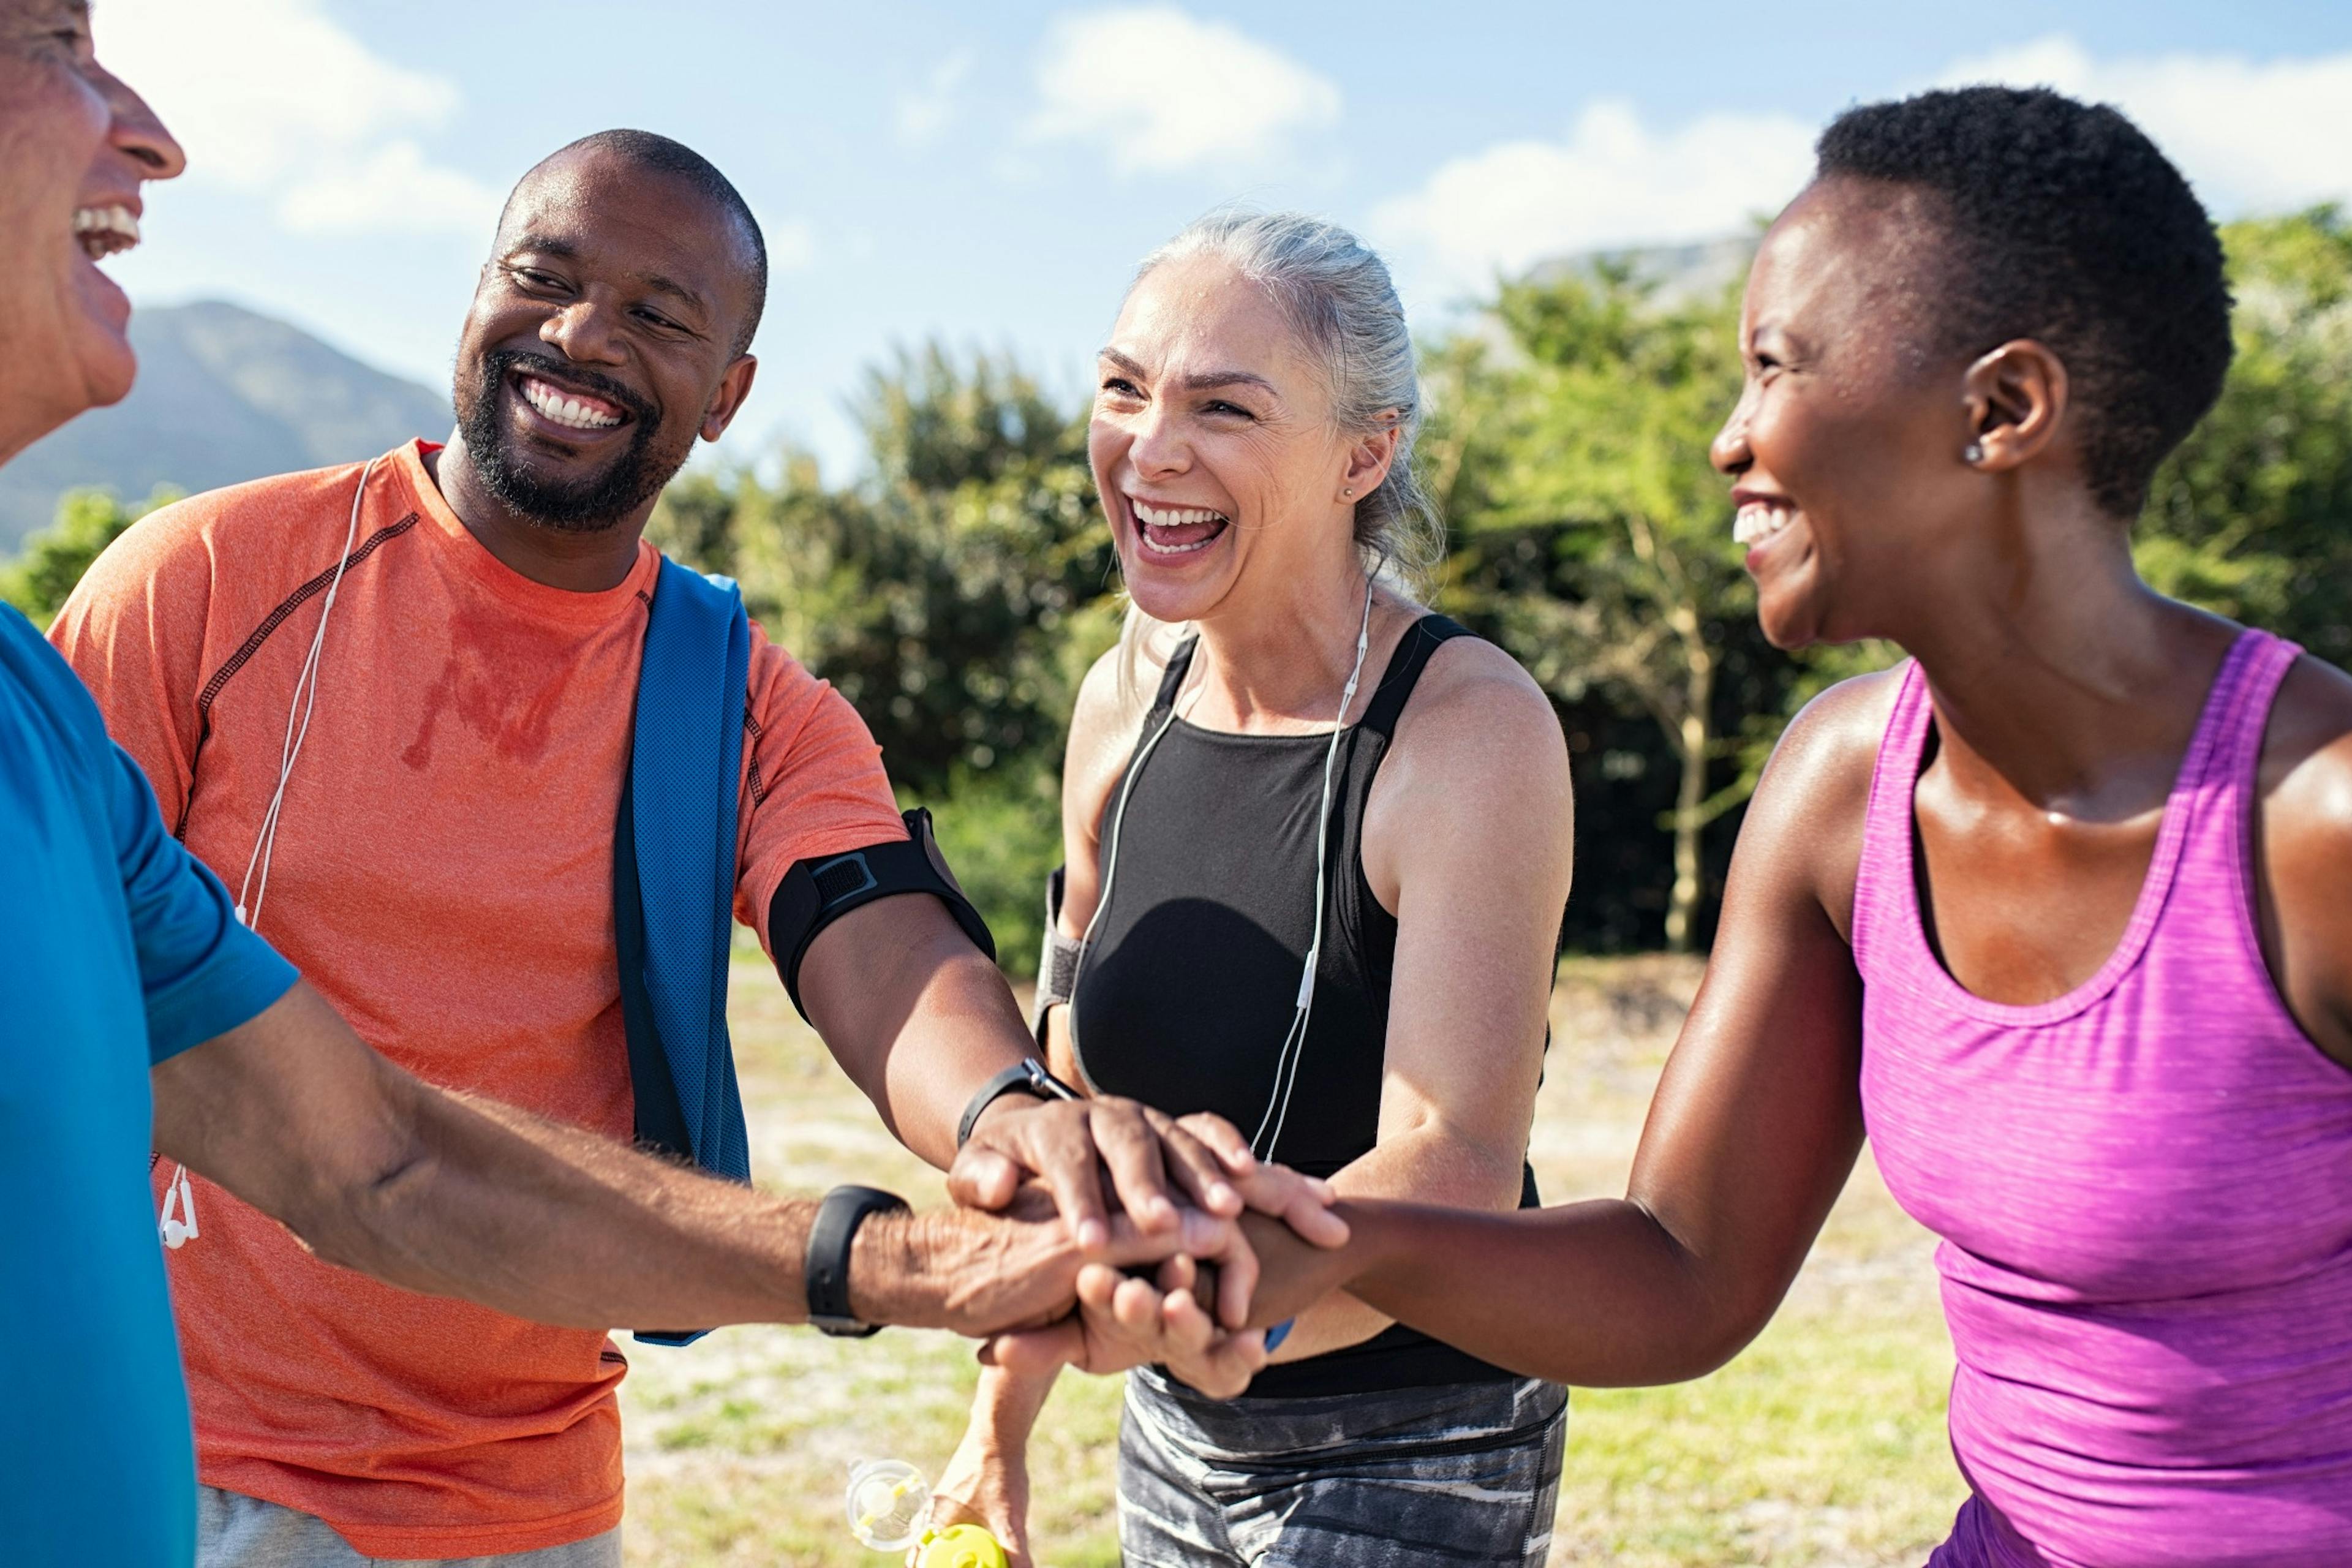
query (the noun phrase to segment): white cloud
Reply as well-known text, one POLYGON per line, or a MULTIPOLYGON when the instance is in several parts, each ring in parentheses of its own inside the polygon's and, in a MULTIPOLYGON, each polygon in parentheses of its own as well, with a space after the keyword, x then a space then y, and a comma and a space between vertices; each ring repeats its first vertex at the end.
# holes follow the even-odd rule
POLYGON ((499 196, 467 174, 430 162, 413 135, 445 124, 459 104, 450 80, 383 60, 326 16, 317 0, 108 0, 99 17, 100 50, 110 67, 144 93, 189 153, 191 179, 271 196, 278 221, 298 232, 371 232, 486 227, 499 196))
POLYGON ((2075 97, 2113 103, 2131 117, 2187 174, 2206 202, 2226 213, 2284 209, 2330 200, 2352 200, 2352 54, 2256 63, 2236 57, 2176 55, 2098 61, 2073 39, 2053 35, 2001 53, 1958 61, 1937 78, 1939 85, 1987 82, 2051 86, 2075 97))
POLYGON ((973 60, 970 51, 957 51, 931 69, 919 87, 898 93, 895 105, 895 129, 902 144, 916 148, 931 142, 953 118, 958 109, 957 91, 971 70, 973 60))
POLYGON ((1119 174, 1165 173, 1258 163, 1278 154, 1294 135, 1335 124, 1341 111, 1341 94, 1334 83, 1224 23, 1199 21, 1172 5, 1141 5, 1064 16, 1051 25, 1035 79, 1042 101, 1029 129, 1037 139, 1085 141, 1101 147, 1119 174))
POLYGON ((288 185, 275 205, 279 220, 291 232, 311 234, 377 233, 387 228, 455 230, 488 241, 500 204, 499 197, 464 174, 431 164, 415 142, 404 140, 389 142, 371 157, 341 163, 288 185))
POLYGON ((1586 106, 1565 140, 1507 142, 1442 165, 1418 190, 1379 205, 1370 226, 1381 241, 1426 259, 1444 283, 1454 288, 1483 288, 1497 269, 1515 273, 1549 257, 1611 247, 1710 238, 1738 231, 1752 216, 1776 211, 1803 183, 1811 168, 1814 128, 1789 115, 1711 114, 1669 133, 1647 129, 1629 104, 1608 100, 1586 106))
MULTIPOLYGON (((1668 131, 1646 126, 1629 104, 1607 100, 1586 106, 1565 139, 1509 142, 1444 163, 1423 185, 1376 208, 1371 233, 1453 289, 1483 288, 1497 269, 1512 273, 1550 257, 1617 246, 1685 241, 1735 233, 1752 216, 1775 212, 1806 180, 1818 126, 1784 114, 1717 114, 1668 131)), ((2099 60, 2064 36, 2051 36, 2000 53, 1958 60, 1933 79, 1934 86, 1994 81, 2044 86, 2122 108, 2177 162, 2218 215, 2275 211, 2330 200, 2352 202, 2352 54, 2254 63, 2235 57, 2179 55, 2099 60)))

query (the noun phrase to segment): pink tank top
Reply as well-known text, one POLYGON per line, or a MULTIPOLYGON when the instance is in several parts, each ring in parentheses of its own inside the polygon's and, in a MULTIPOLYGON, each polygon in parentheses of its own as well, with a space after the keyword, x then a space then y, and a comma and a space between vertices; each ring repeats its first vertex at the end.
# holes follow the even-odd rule
POLYGON ((1958 1366, 1950 1394, 1950 1442, 1972 1494, 1930 1568, 2151 1568, 2155 1565, 2338 1568, 2352 1563, 2352 1074, 2311 1045, 2274 993, 2258 946, 2250 872, 2250 802, 2271 700, 2299 649, 2251 629, 2230 650, 2181 765, 2139 900, 2116 950, 2094 976, 2063 998, 2026 1006, 1986 1002, 1955 983, 1927 945, 1913 869, 1913 795, 1933 716, 1922 671, 1908 664, 1875 766, 1853 912, 1853 949, 1864 982, 1862 1091, 1867 1129, 1888 1186, 1904 1207, 1941 1238, 1936 1259, 1958 1366))

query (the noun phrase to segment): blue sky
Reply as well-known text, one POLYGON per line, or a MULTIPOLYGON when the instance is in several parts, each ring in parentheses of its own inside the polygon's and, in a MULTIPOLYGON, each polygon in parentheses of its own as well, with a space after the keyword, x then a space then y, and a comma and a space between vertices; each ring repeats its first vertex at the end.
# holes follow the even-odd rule
POLYGON ((2044 80, 2133 111, 2225 216, 2352 196, 2352 5, 2309 0, 2052 5, 1995 12, 1920 5, 1507 4, 1062 5, 766 4, 493 5, 439 0, 100 0, 100 53, 155 101, 191 151, 191 176, 152 195, 145 244, 116 269, 141 303, 225 297, 280 315, 382 366, 440 386, 499 196, 530 162, 582 132, 626 123, 680 137, 726 169, 763 219, 776 263, 757 390, 724 455, 749 459, 787 439, 814 448, 838 478, 857 450, 841 405, 877 358, 930 337, 1012 350, 1056 386, 1077 392, 1135 259, 1192 216, 1222 202, 1307 208, 1355 226, 1389 253, 1418 323, 1433 332, 1498 268, 1592 246, 1709 237, 1779 205, 1802 178, 1809 136, 1843 105, 1951 79, 2044 80))

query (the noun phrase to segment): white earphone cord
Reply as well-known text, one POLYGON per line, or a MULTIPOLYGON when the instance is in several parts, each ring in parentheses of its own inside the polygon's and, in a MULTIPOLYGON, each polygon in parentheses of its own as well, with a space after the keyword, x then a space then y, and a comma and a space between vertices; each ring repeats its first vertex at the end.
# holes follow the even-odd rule
POLYGON ((241 883, 236 910, 237 919, 250 929, 257 922, 267 890, 276 836, 291 773, 306 739, 318 689, 318 675, 328 623, 353 551, 367 484, 378 459, 372 459, 364 466, 352 500, 344 544, 322 605, 319 624, 298 678, 289 709, 278 778, 241 883), (257 867, 259 886, 254 884, 257 867))
MULTIPOLYGON (((277 784, 266 811, 240 886, 235 910, 236 920, 251 930, 258 921, 267 892, 276 837, 290 776, 305 742, 318 692, 320 668, 327 626, 354 550, 368 482, 379 459, 372 458, 364 465, 352 499, 344 543, 322 604, 319 623, 297 679, 289 712, 277 784)), ((159 1216, 159 1232, 165 1246, 175 1250, 199 1235, 193 1193, 184 1164, 176 1164, 159 1216)))
POLYGON ((1346 713, 1356 694, 1369 647, 1369 629, 1376 579, 1368 576, 1365 600, 1353 667, 1343 690, 1325 762, 1321 804, 1318 811, 1313 930, 1302 975, 1294 1021, 1277 1058, 1276 1095, 1252 1140, 1252 1151, 1261 1159, 1271 1159, 1285 1127, 1310 1020, 1326 910, 1328 839, 1337 752, 1345 729, 1346 713), (1272 1137, 1265 1137, 1267 1117, 1273 1121, 1272 1137))
MULTIPOLYGON (((1270 1160, 1285 1125, 1309 1024, 1325 918, 1328 826, 1332 805, 1337 753, 1369 650, 1369 628, 1378 574, 1369 576, 1353 665, 1339 703, 1325 760, 1318 829, 1313 925, 1292 1021, 1278 1052, 1268 1107, 1250 1142, 1254 1154, 1270 1160)), ((1076 1040, 1078 981, 1097 928, 1108 908, 1116 877, 1119 840, 1131 790, 1151 754, 1176 720, 1176 700, 1172 693, 1168 716, 1148 739, 1127 771, 1105 842, 1103 886, 1095 910, 1081 936, 1073 966, 1068 1008, 1072 1037, 1076 1040)))

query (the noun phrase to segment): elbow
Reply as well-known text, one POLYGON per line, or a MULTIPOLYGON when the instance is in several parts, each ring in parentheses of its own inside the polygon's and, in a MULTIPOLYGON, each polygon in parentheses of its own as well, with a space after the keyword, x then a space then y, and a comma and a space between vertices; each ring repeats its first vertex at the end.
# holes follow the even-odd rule
POLYGON ((403 1266, 410 1255, 401 1240, 418 1207, 416 1194, 430 1183, 431 1157, 420 1151, 366 1179, 334 1185, 301 1215, 289 1220, 289 1228, 321 1260, 393 1283, 415 1286, 423 1283, 403 1266))
POLYGON ((1759 1312, 1719 1312, 1702 1314, 1681 1342, 1671 1349, 1656 1376, 1642 1379, 1643 1383, 1681 1383, 1706 1377, 1724 1368, 1751 1343, 1770 1319, 1769 1310, 1759 1312))
POLYGON ((1644 1335, 1650 1352, 1637 1359, 1637 1374, 1615 1381, 1629 1386, 1688 1382, 1709 1375, 1727 1365, 1758 1337, 1772 1318, 1789 1281, 1747 1278, 1736 1268, 1690 1249, 1652 1215, 1661 1244, 1671 1251, 1673 1270, 1682 1276, 1669 1297, 1678 1310, 1660 1314, 1665 1332, 1644 1335))
POLYGON ((421 1285, 403 1238, 413 1234, 440 1160, 418 1127, 413 1106, 388 1102, 371 1137, 354 1141, 339 1158, 317 1160, 292 1201, 276 1216, 320 1259, 396 1284, 421 1285))

